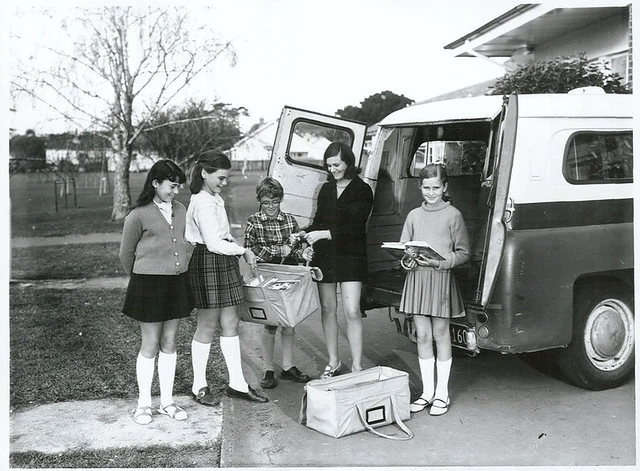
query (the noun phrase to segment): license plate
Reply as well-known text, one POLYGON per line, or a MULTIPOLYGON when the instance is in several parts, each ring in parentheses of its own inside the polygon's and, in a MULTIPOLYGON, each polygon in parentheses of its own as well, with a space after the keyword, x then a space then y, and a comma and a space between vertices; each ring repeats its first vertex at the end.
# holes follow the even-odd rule
POLYGON ((468 350, 469 349, 465 339, 466 328, 464 326, 450 323, 450 333, 452 344, 453 346, 461 348, 468 350))

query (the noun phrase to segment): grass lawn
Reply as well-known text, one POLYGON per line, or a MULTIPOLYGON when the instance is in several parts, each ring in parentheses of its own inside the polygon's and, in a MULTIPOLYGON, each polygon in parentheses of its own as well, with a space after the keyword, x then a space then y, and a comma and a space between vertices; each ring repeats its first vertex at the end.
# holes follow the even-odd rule
POLYGON ((9 462, 11 468, 162 468, 191 468, 195 467, 210 468, 219 467, 220 457, 220 443, 216 442, 209 447, 199 446, 187 446, 177 449, 173 448, 156 446, 139 449, 134 448, 99 451, 74 451, 59 455, 55 455, 40 453, 16 453, 11 455, 9 462))
POLYGON ((75 279, 105 277, 121 277, 126 275, 119 261, 119 243, 99 243, 95 244, 60 245, 50 246, 37 246, 12 249, 11 266, 11 279, 41 280, 50 279, 75 279))
MULTIPOLYGON (((139 323, 120 313, 124 293, 123 289, 101 290, 68 290, 24 288, 12 285, 10 293, 10 406, 13 411, 28 406, 72 400, 86 400, 112 397, 137 399, 135 363, 140 343, 139 323)), ((178 337, 178 358, 174 392, 178 394, 189 394, 192 378, 191 369, 190 346, 195 326, 195 315, 182 322, 178 337)), ((211 349, 208 377, 214 393, 219 393, 226 380, 226 371, 218 345, 214 342, 211 349)), ((151 393, 158 396, 157 377, 151 393)))

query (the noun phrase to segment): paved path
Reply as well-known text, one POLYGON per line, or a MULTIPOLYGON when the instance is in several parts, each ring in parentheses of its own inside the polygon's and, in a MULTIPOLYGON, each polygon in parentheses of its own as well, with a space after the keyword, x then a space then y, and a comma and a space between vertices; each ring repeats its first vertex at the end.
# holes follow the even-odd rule
POLYGON ((120 231, 115 233, 102 233, 84 234, 48 237, 19 237, 11 239, 11 246, 14 248, 20 248, 32 246, 63 245, 72 244, 120 242, 121 240, 121 235, 120 231))

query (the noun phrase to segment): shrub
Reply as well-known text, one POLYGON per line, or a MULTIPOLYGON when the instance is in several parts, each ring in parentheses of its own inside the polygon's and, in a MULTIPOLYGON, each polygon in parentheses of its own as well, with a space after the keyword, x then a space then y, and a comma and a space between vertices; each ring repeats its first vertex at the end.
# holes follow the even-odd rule
POLYGON ((600 62, 589 62, 583 54, 576 56, 562 56, 549 61, 534 61, 521 66, 516 70, 506 74, 497 80, 491 88, 490 95, 498 95, 516 93, 522 94, 543 93, 565 93, 573 89, 588 86, 600 86, 608 93, 632 93, 622 82, 622 77, 618 74, 608 72, 609 68, 600 62))

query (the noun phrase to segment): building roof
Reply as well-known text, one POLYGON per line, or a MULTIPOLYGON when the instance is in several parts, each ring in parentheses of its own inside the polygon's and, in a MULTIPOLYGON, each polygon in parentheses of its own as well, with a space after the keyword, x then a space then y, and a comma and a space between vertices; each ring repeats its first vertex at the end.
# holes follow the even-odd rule
POLYGON ((565 34, 569 31, 585 27, 602 19, 628 10, 631 1, 627 0, 622 2, 608 2, 607 6, 587 5, 578 7, 560 8, 543 4, 522 4, 508 11, 475 30, 448 44, 443 48, 451 51, 458 57, 471 57, 475 55, 472 51, 487 57, 511 57, 516 51, 526 48, 534 50, 537 45, 545 43, 565 34))

